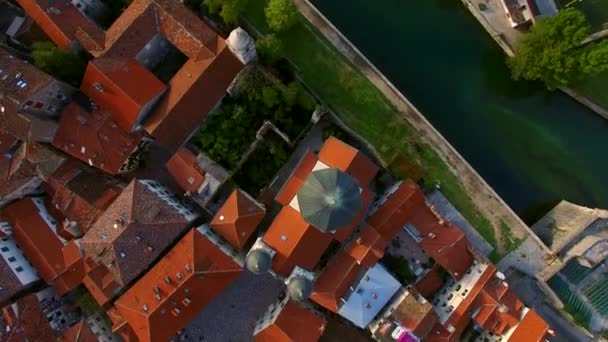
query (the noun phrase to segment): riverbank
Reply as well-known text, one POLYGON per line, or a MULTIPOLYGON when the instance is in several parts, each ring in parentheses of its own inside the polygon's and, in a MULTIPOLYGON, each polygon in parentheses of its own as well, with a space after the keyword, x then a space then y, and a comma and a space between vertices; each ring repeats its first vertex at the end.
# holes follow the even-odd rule
MULTIPOLYGON (((461 0, 464 5, 483 27, 496 43, 500 46, 507 56, 514 57, 519 37, 525 33, 513 28, 509 25, 507 17, 505 15, 499 0, 461 0), (480 10, 480 4, 486 5, 485 10, 480 10)), ((559 89, 568 95, 597 114, 608 120, 608 110, 588 97, 581 94, 580 89, 584 89, 584 87, 579 87, 579 91, 570 87, 563 87, 559 89)), ((597 35, 603 37, 602 32, 597 35)))

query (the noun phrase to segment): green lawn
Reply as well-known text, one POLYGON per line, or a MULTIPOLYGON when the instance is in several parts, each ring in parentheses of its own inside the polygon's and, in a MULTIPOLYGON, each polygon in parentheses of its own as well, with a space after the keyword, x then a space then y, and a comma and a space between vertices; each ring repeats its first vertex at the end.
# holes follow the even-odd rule
MULTIPOLYGON (((497 246, 494 229, 489 221, 482 216, 462 187, 459 181, 452 173, 431 147, 420 143, 420 138, 384 95, 355 68, 304 18, 300 17, 298 24, 289 31, 281 34, 286 57, 294 63, 299 74, 305 83, 333 110, 350 126, 374 146, 393 173, 402 178, 416 177, 403 171, 403 168, 391 167, 391 161, 404 157, 418 166, 422 172, 424 182, 428 185, 440 182, 444 194, 493 246, 497 246)), ((269 32, 263 12, 265 0, 251 0, 245 16, 248 22, 263 33, 269 32)))
POLYGON ((598 75, 587 80, 579 85, 575 87, 576 91, 585 96, 589 98, 602 107, 608 109, 608 70, 598 75))

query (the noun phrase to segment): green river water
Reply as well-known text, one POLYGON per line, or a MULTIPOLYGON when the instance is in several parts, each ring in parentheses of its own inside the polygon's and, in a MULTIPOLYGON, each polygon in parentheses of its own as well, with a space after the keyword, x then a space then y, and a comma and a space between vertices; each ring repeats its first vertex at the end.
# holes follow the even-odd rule
POLYGON ((547 92, 540 84, 511 81, 502 51, 458 0, 313 0, 314 4, 408 97, 516 212, 530 224, 560 200, 565 199, 584 205, 608 208, 608 122, 560 92, 547 92))

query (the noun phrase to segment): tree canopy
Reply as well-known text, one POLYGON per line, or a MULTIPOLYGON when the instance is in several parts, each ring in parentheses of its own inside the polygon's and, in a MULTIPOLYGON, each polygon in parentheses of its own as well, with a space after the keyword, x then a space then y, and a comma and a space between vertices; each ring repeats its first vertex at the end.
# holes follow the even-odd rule
POLYGON ((608 69, 608 41, 582 45, 583 40, 589 36, 590 26, 583 14, 575 9, 569 8, 561 11, 554 16, 539 20, 536 25, 531 28, 530 32, 522 37, 515 57, 508 61, 514 79, 535 80, 542 80, 550 90, 571 84, 608 69))
POLYGON ((60 48, 48 40, 47 41, 35 42, 32 46, 32 56, 34 60, 34 64, 40 69, 58 79, 77 87, 79 86, 83 78, 87 63, 87 59, 81 54, 73 53, 60 48))
POLYGON ((282 45, 282 41, 274 34, 267 34, 262 37, 256 41, 256 49, 258 54, 262 61, 269 64, 273 64, 281 58, 283 46, 282 45))
POLYGON ((206 6, 210 13, 214 14, 218 14, 226 24, 232 25, 237 23, 239 17, 243 12, 247 6, 249 0, 203 0, 202 4, 206 6))
POLYGON ((266 19, 269 27, 274 31, 277 32, 285 31, 292 27, 297 21, 297 10, 292 0, 269 0, 269 1, 265 10, 266 19))

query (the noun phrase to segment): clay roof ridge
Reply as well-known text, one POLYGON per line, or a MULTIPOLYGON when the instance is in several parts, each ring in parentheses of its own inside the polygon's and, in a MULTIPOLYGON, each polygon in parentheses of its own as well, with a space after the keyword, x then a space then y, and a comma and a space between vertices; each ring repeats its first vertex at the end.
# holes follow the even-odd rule
MULTIPOLYGON (((217 56, 217 51, 213 51, 207 46, 203 40, 199 39, 193 35, 180 19, 175 17, 174 13, 167 10, 165 8, 158 0, 151 0, 155 8, 160 8, 167 15, 172 18, 183 31, 186 35, 193 38, 201 43, 202 47, 211 53, 213 57, 217 56)), ((196 57, 196 62, 198 62, 202 59, 196 57)), ((199 22, 201 22, 200 20, 199 18, 199 22)), ((199 55, 200 57, 200 52, 199 55)))

